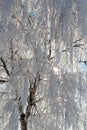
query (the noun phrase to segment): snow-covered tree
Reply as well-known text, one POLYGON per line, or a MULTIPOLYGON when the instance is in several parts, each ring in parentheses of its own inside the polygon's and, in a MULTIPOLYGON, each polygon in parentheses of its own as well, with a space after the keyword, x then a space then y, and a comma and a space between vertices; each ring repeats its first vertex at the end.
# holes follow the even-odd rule
POLYGON ((0 130, 37 130, 86 130, 87 126, 87 111, 86 113, 87 105, 87 79, 86 81, 87 73, 87 35, 87 15, 86 10, 87 4, 86 0, 8 0, 1 0, 0 3, 0 112, 0 130))

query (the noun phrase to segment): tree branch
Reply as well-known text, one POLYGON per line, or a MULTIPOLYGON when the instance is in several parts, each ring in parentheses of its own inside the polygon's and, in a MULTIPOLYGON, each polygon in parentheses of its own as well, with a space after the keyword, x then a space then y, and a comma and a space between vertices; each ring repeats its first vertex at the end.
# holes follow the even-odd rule
MULTIPOLYGON (((75 48, 80 47, 80 49, 82 45, 83 47, 86 43, 82 44, 76 44, 71 47, 75 48)), ((70 47, 68 48, 63 50, 62 52, 66 52, 69 48, 70 50, 70 47)))
POLYGON ((83 39, 81 38, 75 41, 72 42, 75 43, 83 39))
POLYGON ((8 82, 6 79, 0 79, 0 83, 3 83, 8 82))
POLYGON ((14 19, 16 19, 19 24, 21 25, 22 29, 22 30, 27 31, 27 28, 26 30, 22 22, 13 14, 11 17, 14 19))
POLYGON ((3 65, 3 67, 5 70, 8 76, 10 76, 10 74, 7 68, 6 62, 4 61, 2 57, 1 56, 1 61, 3 65))
MULTIPOLYGON (((73 47, 77 47, 84 46, 86 43, 82 44, 77 44, 71 46, 73 47)), ((75 43, 82 40, 82 38, 79 39, 75 41, 72 42, 75 43)), ((62 52, 65 52, 69 49, 71 48, 69 46, 68 48, 63 50, 62 52)))
POLYGON ((28 97, 28 101, 27 99, 28 104, 26 108, 26 112, 25 117, 26 115, 26 122, 31 114, 31 110, 33 105, 35 105, 35 98, 36 90, 39 84, 40 78, 40 74, 38 72, 37 74, 33 81, 31 82, 30 83, 29 93, 30 93, 28 97))

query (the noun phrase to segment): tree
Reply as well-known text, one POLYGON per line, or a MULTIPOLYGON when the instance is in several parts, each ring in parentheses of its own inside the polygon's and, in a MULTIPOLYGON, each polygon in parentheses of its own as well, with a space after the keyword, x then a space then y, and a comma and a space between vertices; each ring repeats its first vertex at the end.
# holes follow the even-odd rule
POLYGON ((86 13, 83 12, 86 10, 86 2, 79 1, 75 0, 65 0, 61 1, 57 0, 30 0, 18 1, 12 0, 8 1, 4 0, 1 3, 1 19, 0 26, 1 32, 0 36, 1 40, 0 47, 0 84, 0 96, 2 100, 0 102, 1 115, 0 116, 1 119, 0 124, 0 129, 7 130, 18 130, 16 129, 26 130, 30 129, 35 130, 35 129, 42 130, 71 130, 69 129, 79 130, 81 126, 85 130, 86 130, 87 123, 86 118, 86 92, 87 90, 86 83, 87 85, 86 78, 87 75, 86 70, 87 65, 79 61, 87 61, 86 56, 86 27, 86 13), (81 6, 83 8, 78 8, 81 6))

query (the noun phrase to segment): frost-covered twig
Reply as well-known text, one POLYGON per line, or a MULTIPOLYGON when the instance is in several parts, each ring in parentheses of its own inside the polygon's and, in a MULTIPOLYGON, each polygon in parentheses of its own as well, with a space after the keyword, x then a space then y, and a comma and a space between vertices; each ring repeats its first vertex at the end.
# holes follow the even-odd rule
POLYGON ((22 30, 27 31, 27 28, 26 30, 22 22, 14 15, 10 16, 14 19, 16 19, 19 24, 21 25, 22 29, 22 30))

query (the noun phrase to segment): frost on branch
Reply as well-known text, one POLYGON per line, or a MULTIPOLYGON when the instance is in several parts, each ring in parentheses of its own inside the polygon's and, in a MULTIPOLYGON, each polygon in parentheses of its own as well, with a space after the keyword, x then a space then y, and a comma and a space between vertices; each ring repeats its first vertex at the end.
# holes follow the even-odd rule
POLYGON ((0 100, 0 112, 1 110, 0 119, 0 130, 18 130, 22 129, 43 130, 77 130, 81 129, 86 130, 87 126, 86 112, 87 104, 86 100, 87 98, 87 62, 87 14, 86 12, 87 2, 82 0, 19 0, 9 0, 9 2, 6 0, 2 0, 0 3, 0 100), (40 73, 40 78, 38 77, 40 73))

